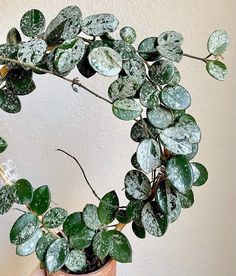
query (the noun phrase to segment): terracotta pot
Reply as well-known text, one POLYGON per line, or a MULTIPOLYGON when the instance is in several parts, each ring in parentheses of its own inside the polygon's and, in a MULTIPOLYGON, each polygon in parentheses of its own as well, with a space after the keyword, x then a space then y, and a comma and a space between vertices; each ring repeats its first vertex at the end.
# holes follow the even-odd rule
POLYGON ((69 274, 65 272, 61 271, 60 271, 50 274, 47 273, 47 276, 66 276, 70 275, 79 276, 116 276, 116 261, 112 259, 111 259, 102 267, 98 270, 97 271, 86 274, 69 274))

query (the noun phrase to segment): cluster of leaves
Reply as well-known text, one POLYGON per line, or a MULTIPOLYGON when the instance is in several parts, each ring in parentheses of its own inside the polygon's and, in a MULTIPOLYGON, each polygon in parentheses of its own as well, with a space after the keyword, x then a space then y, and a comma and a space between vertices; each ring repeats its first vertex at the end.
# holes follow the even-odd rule
MULTIPOLYGON (((77 212, 69 215, 63 208, 50 208, 50 192, 47 185, 34 190, 28 181, 20 180, 13 184, 4 186, 0 191, 0 213, 8 212, 14 202, 26 206, 27 212, 18 219, 13 226, 10 235, 11 242, 17 246, 17 255, 28 255, 35 251, 39 260, 45 264, 49 272, 57 271, 65 265, 72 272, 82 271, 86 266, 86 258, 85 249, 92 246, 94 254, 101 260, 109 256, 120 262, 130 262, 132 251, 127 238, 117 230, 109 230, 108 226, 116 219, 121 223, 126 224, 132 222, 132 228, 135 235, 140 238, 145 238, 146 232, 158 237, 164 235, 169 224, 177 220, 182 208, 190 208, 194 201, 192 187, 204 185, 208 177, 207 169, 200 163, 190 162, 196 154, 201 137, 201 133, 195 119, 185 111, 191 106, 191 97, 187 89, 180 85, 181 76, 175 64, 181 61, 184 55, 182 48, 183 36, 175 31, 162 32, 159 36, 146 38, 139 44, 137 49, 132 45, 136 38, 136 31, 131 27, 125 27, 120 30, 120 39, 116 40, 109 35, 118 28, 119 20, 111 14, 98 14, 89 16, 83 19, 80 9, 76 6, 70 6, 63 9, 46 27, 44 14, 38 10, 31 10, 25 13, 21 20, 21 30, 30 40, 22 43, 20 33, 14 28, 9 31, 6 44, 0 45, 0 61, 3 66, 1 72, 0 106, 4 111, 12 113, 19 112, 21 108, 19 96, 31 93, 36 87, 32 78, 33 73, 40 74, 49 72, 57 76, 63 77, 76 67, 84 77, 89 78, 97 73, 109 77, 119 75, 109 86, 108 93, 114 115, 123 121, 135 120, 130 133, 131 139, 139 144, 131 160, 134 169, 127 173, 124 180, 125 192, 129 202, 125 208, 120 208, 118 197, 114 191, 106 194, 102 199, 98 207, 92 204, 87 204, 82 212, 77 212), (54 235, 51 229, 59 228, 63 236, 54 235), (82 33, 92 38, 85 38, 82 33)), ((210 37, 208 41, 209 56, 203 60, 210 75, 219 80, 224 80, 227 68, 219 59, 228 46, 230 37, 222 30, 217 30, 210 37), (209 57, 215 57, 211 61, 209 57)), ((6 148, 6 143, 1 139, 0 144, 1 152, 6 148)))

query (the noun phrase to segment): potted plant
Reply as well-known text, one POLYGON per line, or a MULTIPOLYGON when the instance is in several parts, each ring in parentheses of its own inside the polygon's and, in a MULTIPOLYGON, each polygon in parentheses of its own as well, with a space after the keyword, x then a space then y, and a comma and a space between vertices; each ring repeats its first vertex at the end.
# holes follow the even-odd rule
MULTIPOLYGON (((16 254, 23 256, 35 253, 43 268, 51 275, 81 274, 92 275, 116 275, 116 261, 124 263, 132 262, 132 250, 128 239, 121 231, 127 224, 131 224, 134 234, 139 238, 144 239, 147 233, 157 237, 163 236, 169 225, 178 219, 182 208, 190 208, 194 202, 193 188, 203 185, 209 176, 206 169, 202 164, 191 161, 197 153, 201 137, 201 133, 195 119, 186 111, 191 105, 190 93, 180 83, 181 77, 176 65, 184 57, 200 60, 205 66, 209 74, 217 80, 224 80, 228 68, 219 60, 229 44, 229 37, 224 30, 217 30, 211 34, 207 43, 208 55, 202 58, 184 53, 182 49, 183 37, 180 33, 173 31, 166 31, 155 37, 149 37, 141 41, 137 49, 132 45, 136 38, 136 31, 131 27, 120 28, 120 39, 114 39, 111 34, 118 28, 119 21, 115 16, 106 13, 93 15, 83 18, 78 6, 65 7, 46 27, 44 13, 35 9, 28 11, 21 17, 20 26, 22 33, 30 39, 22 41, 19 31, 14 27, 8 32, 5 44, 0 45, 1 78, 0 83, 0 106, 3 111, 10 113, 20 112, 21 106, 20 97, 33 92, 35 88, 32 74, 50 74, 69 82, 76 93, 80 88, 110 104, 114 115, 121 120, 134 121, 130 134, 132 140, 137 143, 137 149, 131 159, 134 169, 128 171, 124 179, 125 194, 129 203, 121 206, 116 191, 111 191, 100 198, 90 183, 83 168, 76 158, 63 150, 57 149, 74 160, 82 171, 86 182, 94 195, 99 201, 98 206, 87 204, 83 210, 70 214, 63 208, 53 205, 49 186, 41 186, 35 189, 27 179, 10 179, 5 167, 0 169, 3 186, 0 190, 0 214, 6 214, 16 204, 20 205, 21 216, 14 223, 10 232, 10 242, 16 246, 16 254), (106 77, 119 76, 110 84, 108 91, 109 99, 83 85, 78 78, 70 79, 67 75, 76 67, 82 76, 89 78, 98 73, 106 77)), ((0 153, 7 149, 7 142, 1 137, 0 142, 0 153)))

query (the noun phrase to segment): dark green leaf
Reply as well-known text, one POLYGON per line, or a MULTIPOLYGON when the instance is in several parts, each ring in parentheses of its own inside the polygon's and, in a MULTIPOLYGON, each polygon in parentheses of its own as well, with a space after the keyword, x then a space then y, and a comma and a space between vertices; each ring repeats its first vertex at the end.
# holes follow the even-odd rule
POLYGON ((177 85, 173 87, 167 86, 162 90, 160 94, 160 98, 163 103, 163 104, 169 108, 176 110, 184 110, 188 108, 191 104, 191 99, 190 95, 187 90, 183 87, 179 85, 177 85))
POLYGON ((111 244, 110 239, 110 235, 105 231, 100 231, 102 232, 98 232, 95 237, 94 236, 92 247, 93 245, 93 251, 96 256, 101 260, 105 259, 109 253, 111 244))
POLYGON ((109 233, 111 246, 110 249, 109 253, 112 258, 121 263, 127 263, 132 262, 132 249, 130 244, 128 240, 125 236, 125 235, 118 231, 114 230, 111 230, 107 233, 109 233))
POLYGON ((138 49, 139 55, 144 59, 148 61, 154 61, 161 58, 161 56, 159 52, 157 51, 158 41, 157 37, 149 37, 145 39, 139 44, 138 49))
POLYGON ((183 208, 189 208, 193 205, 194 201, 194 195, 192 190, 191 190, 185 194, 183 194, 179 193, 178 196, 180 200, 181 206, 183 208))
POLYGON ((229 45, 229 41, 230 39, 228 34, 223 30, 217 30, 213 32, 209 38, 207 45, 208 47, 208 51, 212 54, 216 56, 219 56, 223 54, 228 47, 229 45))
POLYGON ((82 212, 76 212, 71 214, 70 214, 65 221, 63 225, 63 230, 65 234, 69 236, 78 234, 82 229, 86 228, 86 226, 82 218, 82 212))
POLYGON ((5 89, 0 89, 0 108, 4 111, 8 113, 16 113, 20 112, 21 108, 21 104, 20 100, 17 95, 15 95, 13 91, 11 89, 7 88, 5 89))
POLYGON ((153 139, 153 138, 150 138, 143 140, 139 145, 137 149, 137 160, 141 168, 145 173, 149 173, 161 166, 161 154, 159 145, 156 140, 153 139))
POLYGON ((141 200, 145 200, 146 199, 150 196, 151 186, 150 182, 148 178, 145 174, 140 171, 135 170, 131 170, 126 174, 124 182, 125 186, 126 192, 135 199, 141 200))
POLYGON ((119 209, 121 210, 118 210, 116 214, 116 218, 118 221, 119 222, 125 224, 129 223, 130 221, 130 220, 127 215, 126 210, 119 209))
POLYGON ((14 200, 16 203, 23 204, 28 204, 32 201, 33 195, 33 189, 31 183, 25 179, 18 179, 13 187, 14 195, 14 200))
POLYGON ((65 209, 57 207, 51 209, 44 215, 43 220, 43 225, 47 228, 56 228, 62 225, 65 221, 68 215, 67 211, 65 209))
POLYGON ((206 67, 207 70, 210 75, 216 79, 222 81, 224 80, 227 74, 227 68, 225 64, 219 61, 215 60, 216 61, 211 61, 207 62, 206 67))
POLYGON ((95 230, 94 232, 93 230, 88 228, 83 228, 78 234, 70 236, 69 238, 69 242, 72 247, 78 249, 83 249, 89 247, 91 244, 95 234, 95 230))
POLYGON ((183 114, 183 115, 179 117, 179 122, 185 122, 183 123, 192 122, 196 123, 196 121, 193 116, 192 116, 189 114, 183 114))
MULTIPOLYGON (((18 49, 19 48, 13 45, 7 44, 1 44, 0 47, 0 56, 4 58, 15 58, 17 54, 18 49)), ((0 58, 0 64, 5 64, 6 62, 1 60, 0 58)))
POLYGON ((45 18, 42 12, 36 9, 33 9, 26 12, 21 19, 20 24, 21 30, 24 34, 25 35, 29 37, 33 37, 37 35, 42 33, 45 27, 45 18))
POLYGON ((86 53, 83 58, 81 60, 77 65, 77 67, 81 75, 87 78, 89 78, 93 76, 93 75, 97 73, 96 72, 90 65, 88 60, 88 56, 86 53))
POLYGON ((69 252, 69 246, 67 241, 63 238, 62 238, 54 241, 49 247, 47 251, 46 258, 46 266, 49 273, 55 272, 61 269, 64 265, 69 252))
POLYGON ((41 215, 47 211, 50 205, 51 201, 51 194, 49 189, 48 186, 45 185, 38 188, 34 191, 33 198, 29 206, 30 206, 31 210, 38 215, 41 215))
POLYGON ((147 204, 143 207, 141 217, 143 226, 148 233, 154 236, 155 236, 159 237, 164 235, 167 229, 168 225, 168 220, 166 215, 161 210, 156 202, 152 201, 147 203, 145 203, 147 204))
POLYGON ((11 28, 13 29, 10 29, 7 35, 7 39, 6 40, 7 44, 9 44, 15 46, 20 43, 21 43, 21 37, 19 31, 15 28, 11 28))
POLYGON ((171 111, 166 108, 162 106, 159 106, 152 110, 148 110, 147 112, 147 116, 150 123, 155 127, 160 129, 164 129, 168 127, 169 125, 173 123, 173 116, 171 111))
POLYGON ((65 264, 68 269, 73 272, 78 272, 83 270, 86 266, 86 256, 84 252, 80 250, 75 250, 77 249, 70 251, 66 259, 66 260, 65 264))
POLYGON ((12 244, 19 245, 25 242, 34 235, 36 231, 37 231, 39 226, 39 222, 38 217, 34 216, 33 214, 27 213, 25 214, 24 214, 19 218, 16 221, 11 229, 10 234, 10 241, 12 244))
POLYGON ((142 113, 142 109, 140 105, 132 99, 125 99, 121 100, 117 100, 113 103, 112 110, 115 116, 122 120, 132 120, 138 117, 142 113))
POLYGON ((0 136, 0 153, 4 152, 8 146, 7 142, 2 138, 0 136))
POLYGON ((85 34, 93 36, 101 36, 106 33, 110 32, 114 32, 117 29, 119 22, 118 20, 114 15, 106 13, 102 13, 104 14, 98 14, 89 16, 82 20, 82 30, 85 34))
POLYGON ((92 204, 86 204, 86 205, 83 210, 83 220, 86 226, 91 229, 93 230, 97 230, 101 225, 101 224, 98 217, 98 210, 97 206, 96 206, 92 204))
POLYGON ((122 39, 122 40, 126 42, 126 43, 133 44, 136 38, 136 32, 132 27, 126 26, 127 27, 123 27, 120 31, 120 36, 122 39))
POLYGON ((193 185, 196 186, 200 186, 204 184, 208 179, 208 174, 207 170, 202 164, 195 162, 191 163, 191 164, 193 172, 193 185))
POLYGON ((173 77, 169 83, 168 82, 168 86, 176 86, 181 81, 181 77, 180 73, 176 67, 174 67, 174 73, 173 77))
POLYGON ((13 191, 12 186, 8 185, 4 185, 4 186, 0 188, 0 214, 2 215, 8 212, 11 208, 14 202, 13 191))
POLYGON ((173 77, 175 72, 175 68, 172 62, 171 61, 163 60, 159 60, 161 61, 157 61, 150 66, 149 71, 149 75, 152 81, 158 85, 163 85, 167 84, 171 81, 173 77))
POLYGON ((122 67, 122 60, 120 55, 114 50, 108 47, 99 47, 93 49, 88 56, 88 59, 91 66, 94 70, 102 75, 110 77, 116 75, 121 71, 122 67))
POLYGON ((171 183, 180 193, 185 194, 190 191, 193 184, 193 174, 191 166, 188 160, 185 156, 181 155, 177 155, 172 157, 167 161, 167 165, 166 170, 167 176, 171 183))
POLYGON ((142 170, 137 160, 137 156, 136 152, 135 152, 132 157, 131 159, 131 163, 135 169, 142 171, 140 170, 142 170))
POLYGON ((138 238, 143 239, 146 237, 146 232, 144 227, 137 224, 133 221, 132 224, 132 229, 134 233, 138 238))
POLYGON ((38 241, 35 248, 36 254, 38 259, 41 261, 45 262, 46 254, 49 247, 57 238, 56 236, 50 233, 46 233, 48 234, 43 234, 43 235, 38 241))
POLYGON ((162 131, 160 135, 160 139, 162 143, 167 149, 176 154, 182 154, 186 155, 192 153, 193 149, 193 144, 199 143, 201 138, 201 133, 199 127, 193 122, 188 122, 184 123, 180 122, 181 123, 177 123, 172 127, 170 127, 162 131))
POLYGON ((118 210, 119 206, 119 200, 117 195, 115 191, 112 191, 108 193, 101 199, 98 209, 98 215, 99 219, 102 224, 108 224, 112 222, 115 218, 116 211, 118 210))
POLYGON ((128 205, 126 211, 127 215, 129 219, 135 221, 136 224, 141 225, 142 225, 141 220, 141 213, 144 206, 144 202, 139 200, 131 200, 128 205))
POLYGON ((31 254, 35 251, 36 245, 38 241, 42 236, 43 234, 41 230, 39 228, 31 238, 30 238, 25 242, 23 244, 17 245, 16 250, 16 254, 20 256, 27 256, 31 254))

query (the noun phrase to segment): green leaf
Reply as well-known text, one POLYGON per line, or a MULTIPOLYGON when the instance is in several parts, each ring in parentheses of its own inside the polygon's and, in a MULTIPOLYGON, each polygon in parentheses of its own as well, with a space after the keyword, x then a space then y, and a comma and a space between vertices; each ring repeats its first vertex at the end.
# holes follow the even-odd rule
POLYGON ((0 153, 4 152, 8 146, 7 142, 2 138, 0 136, 0 153))
POLYGON ((178 196, 180 200, 181 206, 183 208, 189 208, 193 205, 194 201, 194 195, 192 190, 191 190, 185 194, 183 194, 179 193, 178 196))
POLYGON ((15 28, 11 28, 13 29, 10 29, 7 35, 6 41, 8 45, 9 44, 15 46, 22 42, 21 37, 19 31, 15 28))
POLYGON ((174 119, 171 111, 166 108, 162 106, 158 107, 155 108, 155 109, 147 111, 147 116, 150 123, 155 127, 159 129, 164 129, 168 127, 169 125, 173 123, 173 119, 174 119))
POLYGON ((75 235, 79 233, 82 229, 86 228, 86 226, 82 218, 82 212, 77 212, 70 214, 65 221, 63 225, 63 230, 66 235, 69 236, 75 235))
POLYGON ((182 122, 178 123, 177 123, 173 126, 161 131, 160 138, 160 139, 162 143, 167 149, 173 153, 178 154, 182 154, 186 155, 192 153, 193 149, 193 144, 199 143, 201 138, 201 133, 199 127, 193 122, 180 123, 182 122))
POLYGON ((68 269, 73 272, 78 272, 83 270, 86 266, 86 256, 84 252, 80 250, 74 250, 70 251, 67 257, 65 264, 68 269))
POLYGON ((157 61, 150 66, 149 71, 149 75, 151 79, 155 84, 159 85, 163 85, 167 84, 171 81, 173 77, 175 72, 175 68, 172 62, 171 61, 163 60, 159 60, 161 61, 157 61))
POLYGON ((152 201, 147 203, 146 203, 142 210, 142 212, 141 217, 143 226, 148 233, 154 236, 155 236, 159 237, 164 235, 167 229, 168 225, 168 220, 166 215, 161 210, 156 202, 152 201))
POLYGON ((46 233, 48 234, 43 234, 43 235, 38 241, 35 248, 36 253, 37 257, 40 261, 45 262, 46 256, 47 251, 49 247, 57 238, 56 236, 51 233, 46 233))
POLYGON ((96 206, 92 204, 86 204, 86 205, 83 210, 83 220, 86 226, 91 229, 93 230, 97 230, 101 225, 101 224, 98 217, 98 210, 97 206, 96 206))
MULTIPOLYGON (((140 142, 146 138, 146 135, 142 124, 142 120, 140 120, 136 122, 131 129, 130 136, 132 140, 136 142, 140 142)), ((148 120, 145 118, 143 119, 147 126, 147 127, 153 135, 154 137, 158 134, 159 130, 150 124, 148 120)), ((150 137, 150 133, 148 131, 147 136, 150 137)))
POLYGON ((36 245, 39 239, 42 237, 43 233, 39 228, 32 237, 22 244, 18 245, 17 244, 16 250, 16 254, 20 256, 27 256, 31 254, 35 251, 36 245))
POLYGON ((219 56, 223 54, 228 47, 229 45, 230 39, 228 34, 223 30, 217 30, 213 32, 209 38, 207 45, 208 47, 208 51, 212 54, 216 56, 219 56))
POLYGON ((223 81, 225 78, 227 74, 227 68, 225 64, 219 61, 215 60, 216 61, 211 61, 207 62, 206 67, 207 70, 210 75, 214 78, 218 80, 223 81))
POLYGON ((90 65, 88 60, 88 56, 87 52, 86 52, 82 59, 80 61, 77 65, 77 67, 81 75, 87 78, 89 78, 93 76, 93 75, 97 73, 96 72, 90 65))
POLYGON ((125 74, 133 78, 138 84, 140 86, 143 84, 146 78, 146 69, 145 65, 141 59, 137 56, 134 56, 128 60, 124 60, 123 63, 123 69, 125 74))
POLYGON ((117 28, 119 24, 119 22, 117 18, 114 15, 106 13, 101 13, 103 14, 98 14, 89 16, 82 20, 82 30, 85 34, 93 36, 101 36, 105 34, 110 32, 114 32, 117 28))
POLYGON ((141 225, 142 225, 141 218, 141 213, 144 206, 144 202, 139 200, 131 200, 127 206, 126 210, 127 216, 129 219, 135 221, 136 224, 141 225))
POLYGON ((132 224, 132 229, 134 233, 138 238, 143 239, 146 237, 146 232, 144 227, 137 224, 133 221, 132 224))
POLYGON ((145 174, 140 171, 134 170, 130 170, 126 175, 124 181, 126 192, 135 199, 142 200, 146 200, 150 195, 151 190, 151 186, 150 182, 148 178, 145 174))
POLYGON ((156 88, 150 81, 146 80, 145 80, 140 89, 139 97, 140 99, 140 103, 147 108, 152 109, 158 108, 158 107, 160 104, 159 96, 159 92, 156 88))
POLYGON ((110 77, 116 75, 121 71, 122 67, 122 60, 120 55, 114 50, 108 47, 97 47, 99 48, 95 48, 89 53, 88 58, 89 62, 91 66, 94 70, 102 75, 110 77))
POLYGON ((137 156, 136 152, 135 152, 132 157, 131 159, 131 163, 135 169, 140 170, 142 170, 137 160, 137 156))
POLYGON ((184 194, 188 193, 191 189, 193 184, 193 174, 191 166, 188 160, 185 156, 181 155, 177 155, 172 157, 167 161, 166 171, 167 175, 167 177, 170 181, 173 187, 175 187, 180 193, 184 194))
POLYGON ((169 182, 167 181, 162 181, 158 186, 157 192, 156 195, 156 201, 161 209, 168 217, 168 222, 172 223, 177 220, 181 212, 181 203, 178 195, 176 191, 171 187, 169 182))
POLYGON ((119 209, 121 210, 118 210, 116 214, 116 218, 118 221, 119 222, 125 224, 129 223, 130 221, 130 220, 127 215, 126 210, 119 209))
POLYGON ((57 72, 61 74, 66 74, 76 66, 82 58, 85 53, 85 45, 82 39, 78 37, 70 40, 67 40, 64 42, 54 50, 54 56, 53 65, 57 72))
POLYGON ((161 166, 161 154, 159 145, 156 140, 152 139, 154 138, 150 138, 142 141, 139 145, 137 149, 137 160, 141 168, 145 173, 149 173, 161 166))
POLYGON ((36 9, 33 9, 26 12, 21 19, 20 24, 21 30, 23 33, 25 35, 29 37, 33 37, 37 35, 42 33, 45 27, 45 18, 42 12, 36 9))
POLYGON ((191 165, 193 172, 193 185, 196 186, 200 186, 204 184, 208 179, 208 172, 206 168, 201 164, 196 162, 192 162, 191 165))
POLYGON ((185 156, 189 159, 187 160, 192 160, 196 155, 198 151, 198 146, 199 148, 198 144, 192 144, 192 149, 191 153, 190 153, 185 156))
POLYGON ((11 89, 7 88, 5 89, 0 89, 0 108, 4 111, 8 113, 16 113, 20 112, 21 108, 21 104, 20 100, 17 95, 15 95, 13 91, 11 89))
POLYGON ((33 198, 29 206, 33 212, 37 214, 37 215, 41 215, 47 211, 50 205, 51 201, 51 194, 49 189, 48 186, 45 185, 38 188, 34 191, 33 198))
POLYGON ((192 116, 189 114, 183 114, 183 115, 179 117, 179 122, 185 122, 183 123, 192 122, 196 123, 196 121, 193 116, 192 116))
POLYGON ((30 93, 35 89, 35 85, 33 81, 32 80, 32 70, 25 70, 21 67, 18 67, 13 69, 7 74, 6 81, 7 86, 17 95, 26 95, 30 93))
POLYGON ((119 200, 117 195, 115 191, 112 191, 108 193, 101 199, 98 209, 98 216, 101 223, 106 225, 111 223, 115 218, 116 211, 119 209, 119 200))
POLYGON ((190 95, 187 90, 183 87, 179 85, 177 85, 173 87, 167 86, 162 90, 160 94, 160 98, 163 104, 169 108, 176 110, 184 110, 188 108, 191 104, 191 99, 190 95))
POLYGON ((135 55, 135 48, 131 45, 127 43, 122 40, 115 40, 113 43, 113 49, 118 53, 119 53, 123 61, 128 60, 134 57, 135 55))
POLYGON ((56 228, 63 224, 65 221, 68 215, 67 211, 65 209, 57 207, 51 209, 44 215, 43 220, 43 225, 47 228, 56 228))
MULTIPOLYGON (((15 58, 18 50, 18 47, 17 47, 13 45, 5 44, 1 44, 0 47, 0 56, 4 58, 15 58)), ((7 62, 0 60, 0 64, 4 64, 7 63, 7 62)))
POLYGON ((112 83, 111 84, 109 87, 108 91, 108 95, 111 100, 113 102, 118 99, 124 99, 132 97, 135 95, 139 87, 136 81, 132 78, 128 76, 123 76, 125 77, 120 77, 112 83))
POLYGON ((124 99, 122 100, 117 100, 113 103, 112 110, 115 116, 122 120, 132 120, 136 118, 141 115, 142 111, 142 109, 140 105, 132 99, 124 99))
POLYGON ((174 73, 173 77, 169 83, 168 82, 168 86, 175 86, 181 81, 181 77, 180 73, 176 67, 174 67, 174 73))
POLYGON ((32 237, 38 229, 39 227, 39 218, 34 215, 29 213, 25 213, 27 214, 23 214, 20 218, 18 218, 11 229, 10 234, 10 242, 13 244, 18 245, 22 244, 32 237))
POLYGON ((149 61, 154 61, 160 59, 161 57, 160 53, 157 51, 158 41, 157 37, 149 37, 145 39, 139 44, 138 49, 139 54, 144 60, 149 61))
POLYGON ((132 249, 130 244, 128 240, 125 236, 125 235, 120 232, 116 230, 111 230, 107 233, 109 233, 111 245, 109 253, 112 258, 121 263, 128 263, 132 262, 132 249))
POLYGON ((136 32, 132 27, 126 26, 124 27, 120 30, 120 36, 124 42, 125 41, 126 43, 133 44, 135 42, 136 36, 136 32))
POLYGON ((67 241, 63 238, 62 238, 54 241, 49 247, 47 251, 46 258, 46 266, 49 273, 55 272, 61 269, 64 265, 69 252, 69 246, 67 241))
POLYGON ((157 49, 160 54, 165 58, 171 61, 176 62, 180 62, 183 56, 183 52, 180 46, 177 46, 173 44, 174 45, 169 45, 157 46, 157 49))
POLYGON ((93 240, 93 245, 92 243, 94 253, 100 260, 104 260, 107 256, 109 253, 111 245, 110 236, 107 231, 101 231, 96 234, 93 240))
POLYGON ((78 249, 82 249, 86 248, 90 246, 94 237, 95 233, 96 232, 91 229, 87 228, 83 228, 78 234, 70 236, 69 238, 69 242, 72 247, 78 249))
POLYGON ((21 62, 32 65, 34 65, 40 62, 45 54, 47 49, 47 45, 45 41, 42 39, 41 39, 36 38, 29 41, 23 42, 19 45, 19 49, 17 55, 17 59, 21 62))
POLYGON ((32 201, 33 195, 33 189, 31 183, 25 179, 18 179, 13 187, 14 201, 19 204, 28 204, 32 201))
POLYGON ((158 45, 162 46, 165 45, 171 45, 173 44, 177 46, 181 46, 183 42, 183 38, 182 34, 179 33, 174 31, 167 31, 162 33, 161 33, 158 38, 158 45))
POLYGON ((8 185, 4 185, 4 186, 0 188, 0 214, 2 215, 8 212, 11 208, 14 202, 13 193, 13 191, 12 186, 8 185))

